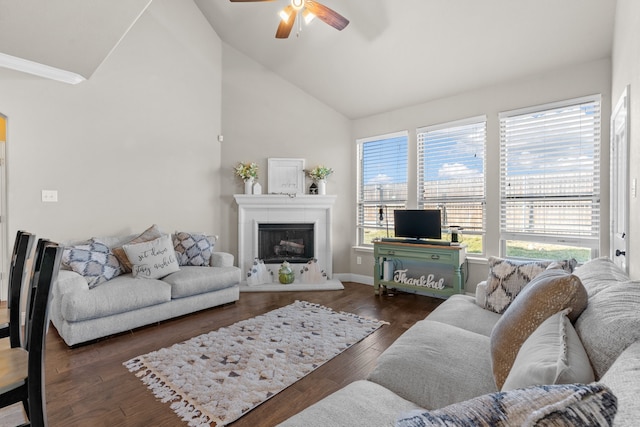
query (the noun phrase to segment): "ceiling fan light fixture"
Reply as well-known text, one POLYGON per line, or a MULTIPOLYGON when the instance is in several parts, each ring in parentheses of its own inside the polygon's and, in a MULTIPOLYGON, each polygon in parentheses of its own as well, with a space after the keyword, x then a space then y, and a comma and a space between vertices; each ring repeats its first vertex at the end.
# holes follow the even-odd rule
POLYGON ((291 15, 286 12, 286 10, 282 9, 278 14, 283 22, 288 23, 289 20, 291 15))
POLYGON ((305 0, 291 0, 291 4, 296 11, 298 11, 303 8, 305 4, 305 0))
POLYGON ((307 25, 311 23, 315 17, 316 16, 307 9, 306 8, 303 12, 303 18, 306 25, 307 23, 307 25))

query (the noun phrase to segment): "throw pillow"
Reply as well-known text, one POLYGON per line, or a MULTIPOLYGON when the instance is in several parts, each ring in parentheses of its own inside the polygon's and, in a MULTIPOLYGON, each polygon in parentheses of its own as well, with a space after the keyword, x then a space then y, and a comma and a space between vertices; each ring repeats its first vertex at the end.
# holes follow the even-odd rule
POLYGON ((209 236, 204 234, 200 234, 184 232, 175 232, 173 240, 174 248, 180 266, 209 266, 211 262, 211 258, 217 238, 217 236, 209 236))
POLYGON ((396 423, 396 427, 416 427, 439 426, 474 427, 543 426, 570 427, 587 425, 598 426, 611 426, 617 411, 617 398, 604 384, 593 383, 586 385, 579 384, 563 385, 546 385, 489 394, 431 411, 415 410, 403 415, 396 423))
POLYGON ((157 239, 147 242, 123 245, 123 248, 132 265, 132 272, 134 277, 153 279, 160 278, 174 272, 179 271, 179 267, 171 240, 167 234, 157 239))
POLYGON ((121 265, 108 246, 97 240, 91 240, 85 244, 82 244, 65 248, 63 252, 61 263, 70 269, 83 276, 87 282, 90 289, 115 277, 121 274, 121 265))
POLYGON ((640 340, 640 281, 626 281, 602 290, 589 299, 589 304, 575 324, 576 330, 589 356, 597 378, 601 378, 622 352, 633 343, 640 340))
POLYGON ((562 270, 551 269, 541 273, 533 279, 507 309, 494 326, 491 333, 491 346, 492 366, 497 387, 501 389, 521 346, 534 330, 550 316, 569 307, 568 318, 574 322, 587 305, 587 294, 579 278, 562 270))
POLYGON ((520 349, 509 374, 501 390, 504 391, 536 385, 553 384, 589 383, 595 380, 589 359, 575 330, 567 317, 567 310, 563 310, 547 319, 529 336, 520 349))
POLYGON ((506 259, 495 257, 489 257, 489 274, 486 287, 486 298, 484 308, 502 314, 521 291, 531 280, 551 266, 551 268, 560 268, 571 273, 577 264, 576 259, 557 261, 522 261, 506 259))
MULTIPOLYGON (((162 236, 163 235, 158 226, 154 224, 142 233, 125 244, 132 244, 146 242, 154 240, 162 236)), ((122 246, 112 248, 113 252, 120 262, 124 273, 128 273, 132 272, 132 264, 128 258, 122 246)))

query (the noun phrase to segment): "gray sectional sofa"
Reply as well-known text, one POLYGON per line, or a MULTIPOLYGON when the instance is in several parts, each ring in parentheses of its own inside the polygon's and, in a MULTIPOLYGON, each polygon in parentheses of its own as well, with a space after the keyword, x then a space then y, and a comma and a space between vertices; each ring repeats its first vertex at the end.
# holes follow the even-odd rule
POLYGON ((530 274, 521 290, 514 290, 501 285, 510 278, 531 273, 527 268, 506 272, 497 267, 491 271, 499 276, 498 285, 483 283, 478 286, 475 298, 468 295, 453 295, 423 320, 415 324, 383 353, 367 380, 352 383, 285 421, 280 426, 359 426, 558 425, 592 425, 637 426, 640 421, 640 282, 633 281, 607 258, 600 258, 588 262, 569 273, 547 271, 530 274), (505 297, 513 300, 507 304, 499 304, 505 297))
MULTIPOLYGON (((131 273, 120 273, 96 283, 95 278, 67 268, 61 269, 53 288, 50 314, 51 320, 60 335, 69 346, 75 345, 190 313, 233 302, 239 299, 240 268, 234 266, 234 255, 214 251, 211 243, 207 257, 207 264, 199 266, 181 265, 171 270, 172 272, 159 278, 137 278, 131 273)), ((96 239, 112 249, 119 248, 135 239, 136 235, 96 239)), ((104 255, 117 264, 112 270, 123 269, 110 252, 106 254, 86 251, 79 251, 90 257, 100 258, 104 255)))

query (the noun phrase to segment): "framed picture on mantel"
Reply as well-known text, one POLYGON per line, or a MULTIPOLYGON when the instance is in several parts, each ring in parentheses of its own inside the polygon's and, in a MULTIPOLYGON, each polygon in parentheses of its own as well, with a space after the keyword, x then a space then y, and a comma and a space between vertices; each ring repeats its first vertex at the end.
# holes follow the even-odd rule
POLYGON ((305 160, 293 158, 268 158, 268 192, 271 194, 305 194, 304 181, 304 172, 305 160))

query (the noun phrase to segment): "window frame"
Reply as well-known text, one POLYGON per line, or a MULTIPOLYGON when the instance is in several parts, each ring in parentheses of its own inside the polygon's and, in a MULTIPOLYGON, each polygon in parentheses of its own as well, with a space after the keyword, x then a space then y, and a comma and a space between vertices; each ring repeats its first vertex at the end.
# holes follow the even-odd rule
POLYGON ((357 139, 357 168, 356 191, 357 198, 356 209, 356 246, 363 247, 372 248, 374 244, 365 241, 365 229, 376 229, 384 231, 384 234, 393 235, 393 211, 396 209, 388 209, 388 205, 392 203, 395 205, 401 205, 406 210, 409 197, 408 193, 409 179, 409 159, 410 155, 409 138, 409 131, 404 130, 395 132, 357 139), (385 140, 404 138, 406 146, 406 155, 404 167, 406 173, 405 178, 406 180, 405 199, 386 199, 383 197, 378 201, 368 201, 363 199, 364 191, 364 145, 368 143, 385 141, 385 140), (373 226, 365 221, 365 208, 374 206, 378 209, 382 209, 383 223, 373 226))
MULTIPOLYGON (((416 195, 418 208, 421 209, 445 207, 445 213, 447 204, 460 206, 455 210, 459 212, 463 210, 462 205, 467 204, 480 204, 481 221, 472 220, 453 224, 449 223, 447 215, 443 215, 443 234, 447 234, 449 225, 462 226, 462 235, 480 236, 480 249, 468 254, 476 256, 483 256, 486 252, 486 203, 487 193, 486 189, 487 177, 486 170, 487 132, 488 120, 486 114, 422 127, 416 129, 417 145, 416 149, 417 159, 417 191, 416 195), (458 194, 441 197, 425 197, 426 180, 427 170, 423 160, 425 152, 429 149, 424 145, 429 142, 441 143, 443 138, 426 138, 427 134, 432 133, 437 134, 443 131, 449 131, 458 138, 471 137, 473 142, 482 141, 481 167, 481 195, 458 194), (460 132, 460 128, 470 127, 474 130, 468 133, 460 132), (475 137, 479 129, 484 134, 479 138, 475 137), (471 223, 473 228, 467 225, 471 223)), ((465 169, 461 169, 462 173, 453 180, 451 185, 459 185, 465 179, 463 175, 465 169)), ((449 160, 442 146, 433 152, 440 158, 444 154, 445 159, 449 160)), ((451 155, 450 160, 452 164, 459 162, 461 158, 451 155)), ((476 167, 478 161, 471 161, 476 167)))
MULTIPOLYGON (((518 241, 589 249, 591 259, 599 256, 602 226, 602 194, 601 171, 602 139, 602 96, 597 94, 512 110, 499 113, 500 145, 500 165, 499 194, 500 213, 499 222, 500 256, 507 256, 508 252, 507 241, 518 241), (553 172, 545 172, 541 174, 546 192, 536 197, 531 194, 507 195, 507 178, 517 176, 507 172, 508 153, 506 123, 513 118, 540 115, 556 110, 591 107, 596 111, 593 121, 593 132, 591 148, 593 152, 593 171, 590 182, 594 189, 590 196, 575 194, 553 194, 548 183, 553 172), (581 232, 568 232, 565 226, 565 235, 554 231, 547 233, 536 231, 515 231, 507 225, 507 204, 519 196, 523 200, 531 199, 532 204, 536 201, 542 205, 547 201, 556 200, 556 204, 563 202, 585 201, 591 212, 589 216, 591 229, 589 234, 577 235, 581 232)), ((556 223, 544 219, 544 223, 557 228, 561 227, 561 219, 556 219, 556 223)), ((531 151, 543 147, 547 142, 530 144, 531 151)), ((577 178, 569 179, 566 171, 564 176, 569 184, 578 182, 577 178)), ((567 131, 560 135, 570 135, 569 126, 565 125, 567 131)), ((555 132, 545 137, 549 139, 556 135, 555 132)), ((580 161, 578 160, 573 163, 578 169, 580 161)), ((539 129, 537 136, 545 133, 539 129)), ((558 212, 561 208, 559 204, 555 208, 558 212)), ((525 168, 516 171, 522 174, 525 168)), ((581 123, 577 120, 570 123, 581 123)), ((552 207, 546 207, 547 210, 552 210, 552 207)))

